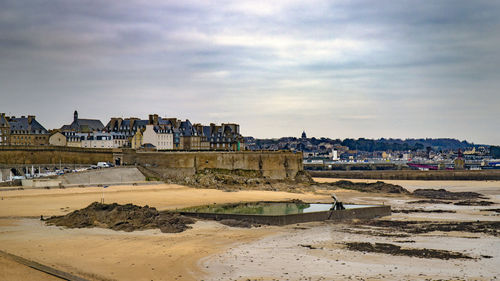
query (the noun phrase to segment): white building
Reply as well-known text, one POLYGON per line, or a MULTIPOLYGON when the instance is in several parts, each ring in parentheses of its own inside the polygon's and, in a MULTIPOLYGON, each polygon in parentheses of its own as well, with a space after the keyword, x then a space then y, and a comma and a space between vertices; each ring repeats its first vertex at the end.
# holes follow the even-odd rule
POLYGON ((86 135, 82 138, 81 143, 81 147, 86 148, 113 148, 114 146, 113 138, 111 134, 109 133, 100 133, 94 132, 94 133, 86 135))
POLYGON ((172 130, 167 127, 161 126, 150 125, 146 125, 146 128, 143 134, 142 144, 151 144, 155 146, 157 150, 173 150, 173 135, 172 130))
POLYGON ((112 137, 113 141, 113 147, 116 148, 124 147, 128 147, 130 143, 129 140, 129 139, 126 134, 115 132, 111 132, 112 137))
POLYGON ((338 151, 334 149, 332 149, 332 160, 334 161, 338 161, 339 159, 338 155, 338 151))

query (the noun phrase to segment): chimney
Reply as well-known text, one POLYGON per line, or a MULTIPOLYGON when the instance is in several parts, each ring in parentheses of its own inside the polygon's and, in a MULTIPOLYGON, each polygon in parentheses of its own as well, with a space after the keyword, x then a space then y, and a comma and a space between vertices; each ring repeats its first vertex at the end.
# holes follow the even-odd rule
POLYGON ((31 124, 34 119, 35 121, 35 116, 29 115, 28 116, 28 124, 31 124))
POLYGON ((159 121, 158 116, 159 118, 158 114, 154 114, 153 117, 153 119, 154 125, 158 125, 159 123, 159 121))
POLYGON ((148 124, 151 125, 153 124, 153 116, 151 113, 149 116, 149 120, 148 124))

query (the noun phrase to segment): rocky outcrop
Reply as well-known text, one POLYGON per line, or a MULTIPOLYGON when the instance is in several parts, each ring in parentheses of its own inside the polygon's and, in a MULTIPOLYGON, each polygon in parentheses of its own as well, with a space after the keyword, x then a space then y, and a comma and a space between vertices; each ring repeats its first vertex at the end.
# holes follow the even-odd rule
POLYGON ((175 213, 163 212, 159 212, 154 208, 147 206, 142 207, 131 204, 121 205, 116 203, 110 204, 104 204, 95 202, 83 209, 77 210, 64 216, 55 216, 46 220, 46 223, 50 225, 64 226, 70 228, 85 228, 98 227, 129 232, 137 230, 142 230, 159 228, 163 233, 176 233, 181 232, 189 228, 188 224, 195 223, 192 218, 185 217, 175 213))

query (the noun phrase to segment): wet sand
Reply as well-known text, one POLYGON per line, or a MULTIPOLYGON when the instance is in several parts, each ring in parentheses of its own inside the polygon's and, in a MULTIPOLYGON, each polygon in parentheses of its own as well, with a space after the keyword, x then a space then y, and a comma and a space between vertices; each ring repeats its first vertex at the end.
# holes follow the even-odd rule
POLYGON ((317 182, 323 183, 324 182, 335 182, 341 180, 346 180, 354 182, 361 182, 370 183, 378 181, 382 181, 388 183, 402 186, 412 193, 415 189, 424 188, 438 189, 443 188, 449 191, 457 192, 466 191, 470 191, 482 193, 486 193, 490 195, 500 195, 500 181, 436 181, 414 180, 387 180, 365 179, 355 179, 333 178, 312 178, 317 182))
MULTIPOLYGON (((223 253, 214 255, 202 260, 201 265, 211 269, 205 280, 389 280, 494 280, 500 276, 500 237, 486 234, 460 231, 437 231, 419 234, 399 234, 391 228, 386 236, 380 234, 378 227, 372 227, 322 222, 283 226, 278 233, 250 243, 242 244, 223 253), (347 250, 344 244, 348 242, 387 243, 411 249, 428 249, 458 252, 473 257, 473 259, 453 259, 447 260, 362 252, 347 250)), ((409 196, 389 195, 340 190, 335 190, 334 193, 345 202, 351 202, 361 204, 388 204, 397 209, 451 210, 457 213, 396 213, 383 219, 403 221, 439 221, 443 222, 478 221, 500 221, 498 213, 480 211, 489 207, 471 206, 460 206, 444 204, 407 204, 417 199, 409 196)), ((498 208, 500 201, 498 195, 500 191, 499 182, 468 182, 384 181, 401 185, 409 190, 420 188, 444 188, 450 191, 472 191, 484 193, 498 208)), ((373 182, 373 180, 352 180, 358 182, 373 182)), ((325 182, 339 179, 316 179, 325 182)))
POLYGON ((475 235, 477 239, 458 237, 444 233, 433 233, 429 235, 417 235, 407 238, 382 237, 344 232, 344 228, 352 229, 349 225, 321 223, 300 224, 300 228, 288 226, 286 232, 266 237, 257 241, 241 245, 221 254, 216 255, 204 260, 201 264, 212 269, 211 274, 206 280, 335 280, 493 280, 500 272, 498 266, 500 259, 498 255, 499 248, 499 238, 483 235, 475 235), (346 250, 342 244, 347 242, 389 243, 405 247, 451 250, 477 257, 484 255, 494 256, 490 259, 464 260, 459 259, 447 260, 421 258, 402 256, 393 256, 388 254, 368 253, 346 250), (416 241, 411 243, 399 242, 398 241, 410 241, 416 241))

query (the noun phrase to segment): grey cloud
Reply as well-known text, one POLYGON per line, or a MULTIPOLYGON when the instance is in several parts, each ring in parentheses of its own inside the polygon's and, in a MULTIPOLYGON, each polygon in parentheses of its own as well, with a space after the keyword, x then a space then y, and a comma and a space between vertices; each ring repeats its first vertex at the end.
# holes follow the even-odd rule
POLYGON ((253 2, 139 1, 7 1, 0 2, 0 94, 5 102, 1 110, 18 114, 36 113, 50 127, 59 127, 63 122, 61 115, 76 109, 105 121, 112 116, 144 116, 152 112, 204 122, 236 121, 241 123, 243 132, 258 137, 296 135, 306 128, 309 135, 337 137, 458 137, 477 142, 500 143, 500 135, 484 129, 495 124, 496 108, 500 107, 499 84, 500 4, 490 1, 301 1, 270 3, 269 11, 249 10, 253 2))

